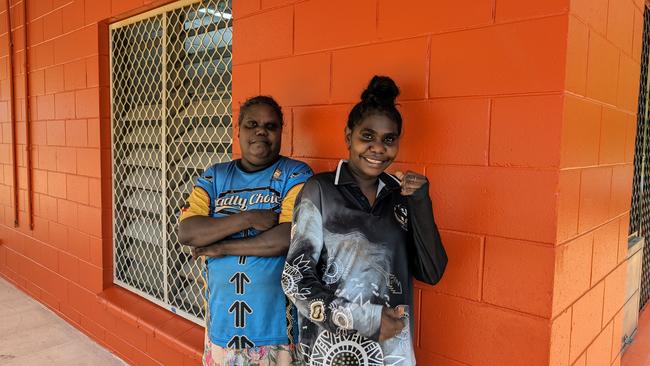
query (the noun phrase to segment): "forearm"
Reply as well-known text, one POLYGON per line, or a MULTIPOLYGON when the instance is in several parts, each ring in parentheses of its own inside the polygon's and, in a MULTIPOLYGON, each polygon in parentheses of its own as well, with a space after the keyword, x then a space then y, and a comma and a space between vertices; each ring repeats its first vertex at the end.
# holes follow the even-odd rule
POLYGON ((240 256, 249 256, 270 257, 286 255, 289 247, 291 223, 282 223, 254 237, 250 238, 230 240, 225 240, 214 245, 219 246, 219 251, 221 255, 240 256))
POLYGON ((214 218, 206 216, 196 216, 190 217, 182 221, 179 225, 178 234, 180 243, 184 245, 195 247, 201 247, 209 245, 222 240, 231 235, 251 227, 244 213, 240 213, 220 218, 214 218))
POLYGON ((431 201, 428 194, 428 184, 416 193, 408 197, 409 212, 409 218, 413 239, 413 248, 415 252, 412 256, 412 262, 414 276, 419 280, 431 284, 435 284, 441 279, 447 264, 447 256, 444 248, 434 219, 431 201))

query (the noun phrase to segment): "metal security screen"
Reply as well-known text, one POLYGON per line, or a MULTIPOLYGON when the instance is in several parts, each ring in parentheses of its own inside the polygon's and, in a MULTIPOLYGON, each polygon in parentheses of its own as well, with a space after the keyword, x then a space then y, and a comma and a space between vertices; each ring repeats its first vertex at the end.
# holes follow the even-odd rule
POLYGON ((650 38, 650 14, 646 7, 644 14, 644 26, 639 97, 637 124, 637 132, 635 149, 632 205, 630 215, 630 234, 637 234, 644 237, 645 243, 643 254, 642 275, 640 293, 640 308, 643 308, 650 298, 650 189, 648 185, 650 181, 650 129, 649 108, 648 69, 650 38))
POLYGON ((199 265, 190 260, 189 252, 179 244, 176 232, 180 210, 193 185, 193 179, 212 163, 230 160, 232 136, 231 101, 232 14, 231 0, 182 1, 111 26, 111 93, 112 105, 114 282, 199 324, 204 315, 202 290, 203 286, 199 265))

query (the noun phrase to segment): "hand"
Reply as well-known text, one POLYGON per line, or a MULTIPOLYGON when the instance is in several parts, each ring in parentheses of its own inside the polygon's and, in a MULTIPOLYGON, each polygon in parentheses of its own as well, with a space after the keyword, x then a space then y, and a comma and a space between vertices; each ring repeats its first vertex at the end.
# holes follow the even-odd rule
POLYGON ((403 320, 400 317, 400 311, 397 309, 386 307, 382 308, 382 310, 379 341, 382 342, 386 340, 394 337, 401 333, 405 325, 403 320))
POLYGON ((417 173, 410 171, 404 173, 400 171, 396 171, 395 175, 401 182, 401 194, 405 196, 411 195, 420 188, 428 181, 426 177, 417 173))
POLYGON ((224 256, 221 250, 220 245, 222 243, 216 243, 208 246, 202 247, 191 247, 191 254, 193 259, 196 260, 200 257, 203 256, 219 258, 224 256))
POLYGON ((257 209, 255 210, 250 210, 243 213, 249 225, 253 228, 259 231, 265 231, 277 225, 279 215, 272 210, 268 209, 257 209))

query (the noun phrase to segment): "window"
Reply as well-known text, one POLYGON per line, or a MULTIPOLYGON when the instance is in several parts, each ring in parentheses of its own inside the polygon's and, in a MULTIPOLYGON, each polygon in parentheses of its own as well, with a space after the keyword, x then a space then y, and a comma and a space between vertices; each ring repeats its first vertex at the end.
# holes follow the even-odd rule
POLYGON ((170 310, 198 323, 204 317, 201 270, 179 243, 176 233, 180 208, 192 188, 194 178, 213 163, 231 160, 232 149, 231 74, 232 39, 232 13, 230 0, 207 0, 203 1, 181 1, 112 25, 110 29, 112 132, 114 282, 170 310))

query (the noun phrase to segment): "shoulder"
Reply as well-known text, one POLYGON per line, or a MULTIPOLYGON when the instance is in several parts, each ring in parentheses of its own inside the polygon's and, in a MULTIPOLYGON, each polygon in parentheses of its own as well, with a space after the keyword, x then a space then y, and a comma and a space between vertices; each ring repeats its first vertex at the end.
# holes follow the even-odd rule
POLYGON ((291 171, 306 171, 310 172, 310 175, 314 175, 310 167, 305 163, 301 161, 293 159, 286 157, 282 156, 284 157, 281 157, 281 164, 287 169, 291 171))

